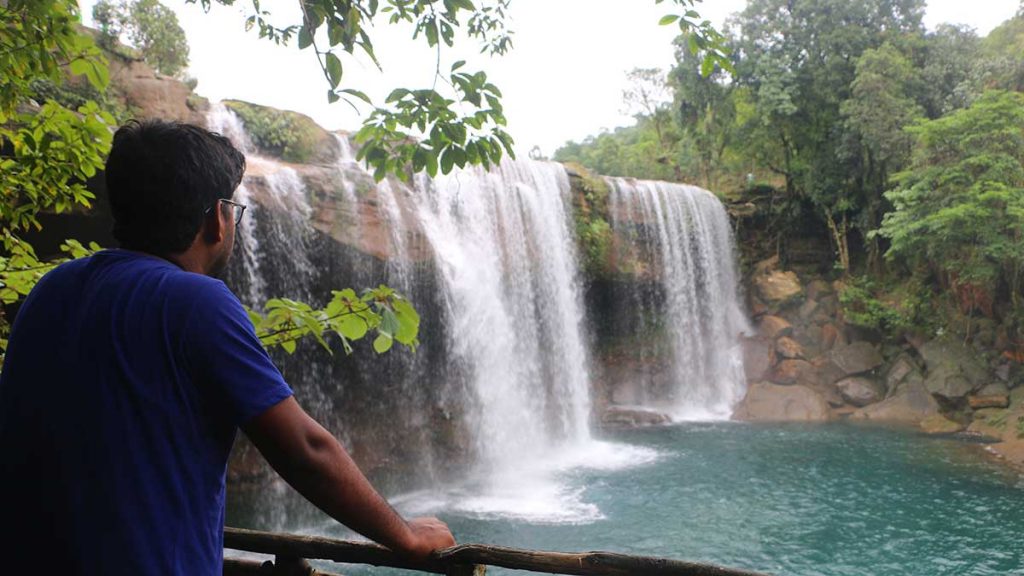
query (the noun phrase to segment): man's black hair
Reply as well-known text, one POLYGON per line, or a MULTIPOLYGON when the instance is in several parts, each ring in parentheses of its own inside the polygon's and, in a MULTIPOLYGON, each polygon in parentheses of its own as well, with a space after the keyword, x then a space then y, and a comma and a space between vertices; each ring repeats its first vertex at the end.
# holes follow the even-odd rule
POLYGON ((245 157, 225 137, 193 125, 156 120, 130 121, 115 132, 105 171, 109 200, 115 222, 113 234, 123 248, 163 255, 183 252, 190 246, 201 226, 205 213, 220 199, 230 199, 241 181, 245 168, 245 157))

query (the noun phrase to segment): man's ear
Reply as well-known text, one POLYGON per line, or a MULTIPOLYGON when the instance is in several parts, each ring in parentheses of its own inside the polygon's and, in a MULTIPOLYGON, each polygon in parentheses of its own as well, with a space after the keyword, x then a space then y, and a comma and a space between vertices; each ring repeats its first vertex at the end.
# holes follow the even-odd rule
POLYGON ((216 244, 221 242, 225 239, 227 232, 227 219, 222 208, 222 204, 218 201, 208 213, 204 215, 204 219, 201 234, 204 240, 210 244, 216 244))

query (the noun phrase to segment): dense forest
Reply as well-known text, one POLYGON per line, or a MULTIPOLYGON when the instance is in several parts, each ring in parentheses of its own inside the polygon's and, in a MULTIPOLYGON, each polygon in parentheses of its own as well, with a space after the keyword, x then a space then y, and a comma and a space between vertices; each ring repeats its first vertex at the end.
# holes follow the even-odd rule
POLYGON ((989 317, 1017 332, 1022 324, 1021 286, 1024 263, 1024 30, 1024 9, 982 38, 970 28, 945 24, 932 31, 923 26, 924 0, 807 1, 751 0, 744 11, 731 17, 724 30, 735 68, 731 74, 717 67, 707 76, 682 39, 677 43, 673 70, 639 69, 631 72, 624 100, 636 117, 636 124, 563 145, 553 159, 578 163, 601 174, 685 181, 699 184, 732 199, 770 197, 771 229, 783 260, 787 237, 813 230, 834 253, 834 275, 847 283, 848 318, 894 337, 911 327, 941 329, 956 317, 989 317))

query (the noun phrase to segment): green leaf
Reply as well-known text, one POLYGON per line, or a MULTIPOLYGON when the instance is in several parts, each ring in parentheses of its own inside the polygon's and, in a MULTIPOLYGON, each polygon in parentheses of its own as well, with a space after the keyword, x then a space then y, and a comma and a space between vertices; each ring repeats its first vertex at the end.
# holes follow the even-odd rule
POLYGON ((344 89, 340 91, 343 93, 349 94, 367 103, 372 105, 372 102, 368 96, 364 92, 354 89, 344 89))
POLYGON ((679 15, 669 14, 671 15, 666 15, 662 17, 659 21, 659 25, 669 25, 677 21, 680 17, 679 15))
POLYGON ((298 45, 299 49, 304 49, 312 45, 313 41, 313 37, 308 27, 304 25, 300 30, 298 36, 298 45))
POLYGON ((87 74, 90 66, 89 62, 83 58, 79 58, 70 62, 69 69, 72 74, 79 76, 83 76, 87 74))
POLYGON ((395 339, 404 344, 410 345, 417 340, 420 323, 420 317, 412 305, 407 300, 396 300, 393 304, 396 319, 397 319, 399 326, 394 335, 395 339))
POLYGON ((341 335, 350 340, 358 340, 364 337, 368 330, 368 324, 364 319, 354 314, 350 314, 342 317, 334 323, 335 329, 341 335))
POLYGON ((332 52, 328 52, 326 55, 326 67, 330 83, 332 88, 336 88, 339 84, 342 78, 342 64, 339 58, 332 52))
POLYGON ((704 58, 701 64, 701 75, 705 78, 709 77, 713 71, 715 66, 715 57, 710 54, 704 58))
POLYGON ((393 344, 393 338, 381 332, 374 341, 373 346, 374 349, 379 355, 389 351, 393 344))
POLYGON ((451 172, 453 168, 454 164, 454 158, 451 147, 444 149, 441 155, 440 161, 441 169, 443 174, 447 174, 451 172))

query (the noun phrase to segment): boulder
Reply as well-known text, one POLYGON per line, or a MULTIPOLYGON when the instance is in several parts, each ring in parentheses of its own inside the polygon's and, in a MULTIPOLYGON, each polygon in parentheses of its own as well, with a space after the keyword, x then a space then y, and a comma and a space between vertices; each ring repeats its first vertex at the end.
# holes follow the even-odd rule
POLYGON ((835 387, 834 385, 817 385, 815 386, 809 386, 824 398, 831 408, 836 409, 844 407, 848 407, 851 411, 855 409, 854 407, 849 407, 842 396, 835 387))
POLYGON ((796 274, 790 271, 773 271, 755 277, 754 283, 761 298, 770 305, 787 303, 802 294, 802 287, 796 274))
POLYGON ((986 386, 967 398, 970 407, 975 410, 989 408, 1005 408, 1009 406, 1009 390, 1004 383, 997 382, 986 386))
POLYGON ((817 302, 811 299, 807 299, 799 308, 798 312, 799 318, 805 321, 810 320, 817 310, 819 306, 817 302))
POLYGON ((826 355, 814 358, 811 362, 814 367, 818 381, 826 385, 831 385, 840 380, 846 376, 845 372, 841 369, 826 355))
POLYGON ((813 324, 806 326, 795 326, 793 335, 790 338, 799 344, 802 350, 802 357, 808 359, 816 357, 821 353, 820 338, 820 328, 813 324))
POLYGON ((1010 405, 1016 408, 1024 410, 1024 386, 1019 386, 1010 390, 1010 405))
POLYGON ((840 341, 840 332, 832 323, 827 323, 822 326, 820 333, 821 348, 826 351, 833 349, 837 344, 844 345, 845 343, 840 341))
POLYGON ((791 384, 795 384, 800 380, 813 371, 813 367, 808 361, 797 359, 787 359, 782 361, 771 370, 769 376, 769 380, 774 383, 786 385, 791 384))
POLYGON ((776 270, 780 262, 779 254, 775 255, 759 262, 754 265, 753 276, 759 276, 767 274, 776 270))
POLYGON ((820 305, 820 310, 827 314, 828 316, 832 317, 836 316, 839 309, 839 299, 834 295, 829 295, 819 299, 820 305))
POLYGON ((836 387, 839 391, 845 401, 857 407, 862 407, 877 402, 883 398, 883 396, 874 381, 864 377, 858 376, 844 378, 836 383, 836 387))
POLYGON ((816 300, 821 296, 831 295, 833 292, 831 285, 823 279, 815 279, 808 284, 807 289, 807 295, 809 299, 816 300))
POLYGON ((860 420, 881 421, 912 424, 917 424, 929 417, 939 413, 939 405, 918 378, 908 378, 896 394, 878 403, 869 405, 858 410, 851 415, 851 419, 860 420))
POLYGON ((919 352, 924 360, 927 369, 925 387, 934 394, 950 400, 959 399, 977 390, 988 383, 988 372, 983 364, 978 359, 975 352, 960 342, 945 337, 928 342, 919 348, 919 352))
POLYGON ((910 374, 919 373, 918 367, 908 355, 902 354, 896 358, 886 373, 885 384, 887 391, 887 395, 892 395, 898 390, 899 386, 910 374))
POLYGON ((811 322, 819 326, 822 326, 831 322, 833 318, 830 314, 828 314, 820 305, 814 314, 811 319, 811 322))
POLYGON ((767 306, 759 299, 755 296, 750 296, 749 301, 750 312, 751 318, 758 318, 764 315, 768 312, 767 306))
POLYGON ((781 317, 770 315, 766 315, 762 317, 759 327, 759 334, 763 337, 769 340, 773 340, 781 336, 791 336, 793 332, 793 326, 787 321, 781 317))
POLYGON ((824 421, 830 418, 829 406, 820 394, 805 386, 781 386, 768 383, 755 383, 749 388, 746 396, 737 409, 735 417, 740 420, 767 422, 790 421, 824 421))
POLYGON ((961 424, 951 420, 939 414, 935 414, 926 418, 920 422, 919 426, 925 433, 936 435, 957 433, 962 431, 966 428, 961 424))
POLYGON ((932 393, 947 400, 954 400, 962 398, 966 396, 972 392, 974 388, 970 381, 960 375, 955 375, 937 376, 930 373, 925 381, 926 388, 932 393))
POLYGON ((1010 364, 1004 362, 997 367, 995 371, 996 376, 1003 382, 1008 382, 1010 378, 1010 364))
POLYGON ((744 370, 747 382, 753 382, 760 381, 771 366, 770 361, 770 349, 768 344, 762 338, 746 338, 743 342, 744 370))
POLYGON ((829 354, 830 359, 848 376, 867 372, 881 365, 885 361, 880 353, 870 344, 866 342, 855 342, 851 344, 833 349, 829 354))
POLYGON ((975 410, 989 408, 1007 408, 1009 405, 1009 401, 1008 396, 990 396, 972 395, 967 397, 969 406, 975 410))
POLYGON ((1005 409, 987 408, 976 410, 973 414, 973 419, 967 430, 968 433, 988 441, 1001 441, 1008 427, 1008 422, 1011 416, 1010 411, 1005 409))
POLYGON ((1024 436, 1019 434, 1021 424, 1024 420, 1024 404, 1017 403, 1011 393, 1010 408, 987 408, 979 409, 973 412, 973 419, 967 432, 992 441, 1019 441, 1024 440, 1024 436))
POLYGON ((802 359, 804 356, 804 352, 802 346, 796 341, 789 337, 784 336, 777 339, 775 343, 775 351, 778 357, 786 359, 802 359))
POLYGON ((657 425, 667 424, 671 422, 669 415, 641 407, 610 406, 604 413, 601 418, 602 425, 606 427, 617 428, 633 428, 657 425))

